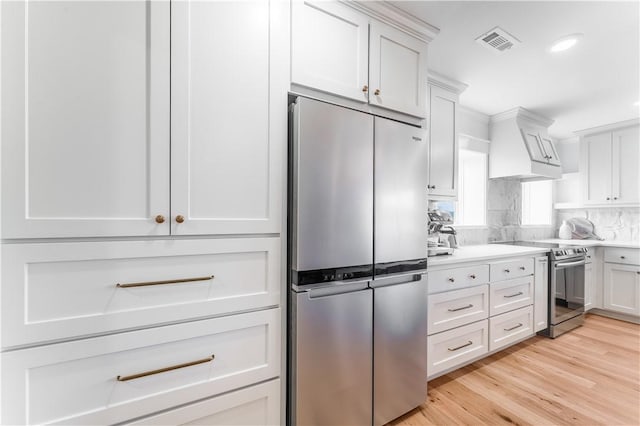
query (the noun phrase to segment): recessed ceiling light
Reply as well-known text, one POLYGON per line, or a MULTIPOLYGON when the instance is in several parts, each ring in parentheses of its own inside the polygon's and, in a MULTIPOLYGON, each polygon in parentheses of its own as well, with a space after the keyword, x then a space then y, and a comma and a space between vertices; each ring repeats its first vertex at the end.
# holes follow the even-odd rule
POLYGON ((568 35, 559 39, 548 49, 552 52, 558 52, 566 50, 574 46, 579 40, 579 39, 583 37, 583 34, 578 33, 574 34, 568 35))

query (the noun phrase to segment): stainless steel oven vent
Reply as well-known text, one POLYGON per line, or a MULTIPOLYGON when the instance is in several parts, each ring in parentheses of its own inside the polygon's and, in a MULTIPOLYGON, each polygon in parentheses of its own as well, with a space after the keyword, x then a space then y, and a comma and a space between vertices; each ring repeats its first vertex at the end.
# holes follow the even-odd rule
POLYGON ((476 38, 476 42, 477 42, 488 49, 501 54, 521 43, 518 39, 504 30, 498 27, 495 27, 476 38))

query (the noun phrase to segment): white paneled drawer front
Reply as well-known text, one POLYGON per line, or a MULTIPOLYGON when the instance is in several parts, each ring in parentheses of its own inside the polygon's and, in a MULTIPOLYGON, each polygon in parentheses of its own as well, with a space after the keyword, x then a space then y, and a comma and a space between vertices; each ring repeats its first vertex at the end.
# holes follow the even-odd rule
POLYGON ((280 425, 280 380, 276 379, 266 383, 262 383, 251 387, 189 405, 157 415, 150 416, 129 424, 130 425, 250 425, 280 425))
POLYGON ((490 265, 490 279, 492 282, 515 278, 530 275, 534 273, 534 258, 523 258, 519 259, 497 262, 492 262, 490 265))
POLYGON ((147 415, 169 408, 277 377, 280 366, 280 308, 149 329, 2 353, 2 424, 38 424, 49 423, 72 424, 112 424, 147 415))
POLYGON ((240 238, 236 239, 161 240, 148 241, 14 244, 3 245, 2 253, 2 348, 101 333, 186 319, 218 315, 279 304, 280 252, 280 238, 240 238))
POLYGON ((625 264, 640 265, 640 249, 628 248, 605 248, 605 262, 618 263, 625 264))
POLYGON ((482 320, 477 322, 434 335, 428 337, 428 377, 440 372, 456 366, 488 352, 488 320, 482 320))
POLYGON ((489 284, 490 294, 490 314, 491 316, 503 313, 529 305, 533 304, 533 290, 534 276, 528 276, 521 278, 493 283, 489 284))
POLYGON ((488 284, 430 295, 428 297, 428 333, 429 335, 443 331, 462 325, 488 318, 489 306, 489 293, 488 284))
POLYGON ((514 342, 533 334, 533 306, 527 306, 527 307, 493 317, 489 318, 490 338, 489 350, 493 351, 509 345, 514 342))
POLYGON ((489 269, 488 265, 478 265, 476 266, 469 266, 428 272, 428 290, 429 294, 434 293, 438 293, 444 291, 453 290, 483 284, 489 282, 489 269))

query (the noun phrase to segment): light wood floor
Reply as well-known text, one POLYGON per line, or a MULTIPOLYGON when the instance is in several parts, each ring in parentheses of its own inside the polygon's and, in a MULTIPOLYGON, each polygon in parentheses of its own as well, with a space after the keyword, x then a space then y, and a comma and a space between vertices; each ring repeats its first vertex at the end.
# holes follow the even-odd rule
POLYGON ((535 337, 475 363, 429 382, 428 400, 425 404, 391 423, 395 426, 438 425, 496 425, 507 424, 530 425, 640 425, 640 325, 588 314, 584 325, 554 340, 541 337, 535 337))

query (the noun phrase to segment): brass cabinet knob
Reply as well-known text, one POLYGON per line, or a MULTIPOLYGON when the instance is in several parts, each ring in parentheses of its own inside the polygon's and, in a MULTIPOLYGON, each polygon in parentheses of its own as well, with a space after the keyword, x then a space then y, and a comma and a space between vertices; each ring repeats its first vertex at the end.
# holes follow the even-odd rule
POLYGON ((469 277, 472 279, 476 279, 476 275, 475 274, 471 274, 469 277))
POLYGON ((380 93, 380 89, 376 89, 374 93, 374 95, 378 96, 379 94, 380 96, 381 91, 380 93))
POLYGON ((162 215, 157 215, 155 218, 155 222, 159 224, 161 224, 165 222, 165 217, 162 215))
POLYGON ((454 281, 455 283, 455 279, 451 277, 447 279, 449 280, 448 281, 453 283, 454 281))
POLYGON ((510 269, 504 269, 505 274, 506 273, 510 273, 510 269))
POLYGON ((520 266, 519 269, 524 271, 526 268, 524 266, 520 266))
POLYGON ((610 200, 610 197, 607 197, 606 200, 610 200))
POLYGON ((180 215, 177 215, 175 219, 177 223, 183 223, 185 219, 184 216, 180 215))
POLYGON ((366 93, 367 91, 368 93, 368 86, 366 85, 364 85, 362 89, 362 92, 366 93))

